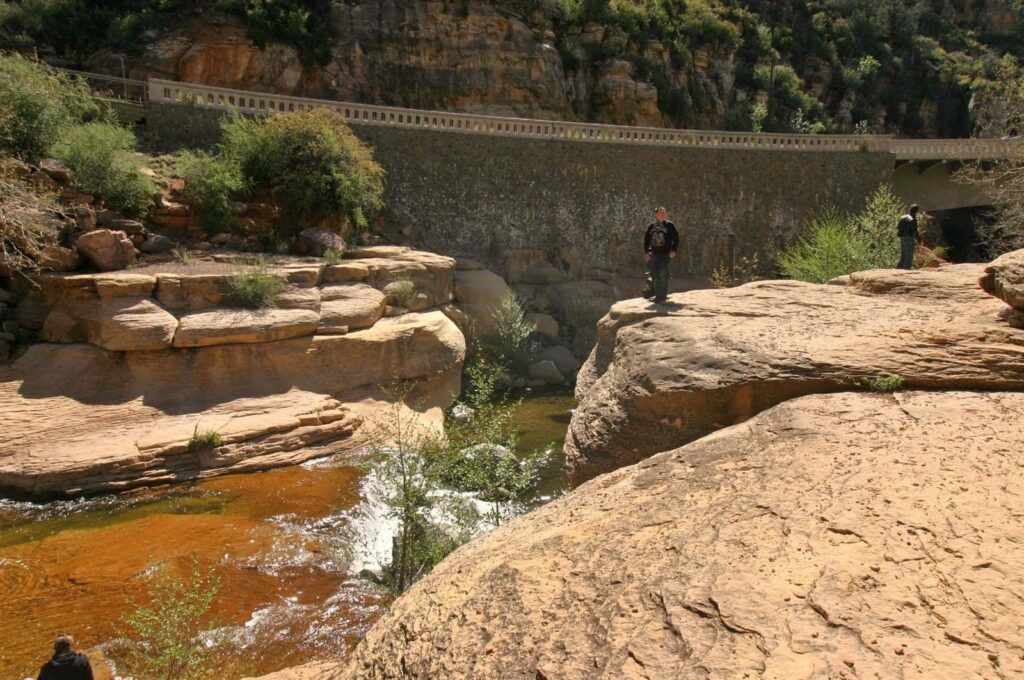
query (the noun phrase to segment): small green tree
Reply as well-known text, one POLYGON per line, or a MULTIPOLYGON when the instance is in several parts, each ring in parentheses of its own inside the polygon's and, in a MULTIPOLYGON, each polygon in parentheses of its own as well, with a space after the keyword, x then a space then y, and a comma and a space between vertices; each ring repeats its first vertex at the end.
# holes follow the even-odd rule
POLYGON ((546 458, 546 451, 536 451, 517 456, 520 432, 514 420, 515 409, 522 402, 497 393, 496 382, 505 369, 503 365, 492 360, 482 359, 468 367, 465 374, 469 384, 461 404, 469 415, 463 420, 449 420, 440 454, 439 477, 446 486, 468 493, 491 505, 485 519, 494 527, 515 515, 516 504, 526 500, 537 484, 540 470, 546 458))
POLYGON ((163 565, 151 577, 148 589, 148 603, 139 605, 125 617, 124 639, 115 648, 113 655, 126 676, 147 680, 195 680, 211 676, 217 669, 216 649, 205 644, 201 637, 202 632, 212 625, 209 614, 220 588, 220 580, 214 568, 202 569, 197 556, 193 553, 187 575, 181 575, 169 565, 163 565))
POLYGON ((903 208, 889 187, 881 186, 869 199, 861 212, 854 214, 843 213, 833 207, 827 208, 811 220, 803 235, 795 245, 776 253, 775 260, 781 272, 791 278, 816 283, 823 283, 833 278, 863 270, 893 267, 898 260, 899 246, 895 231, 903 208))
POLYGON ((454 499, 442 493, 436 470, 439 441, 437 437, 426 432, 416 413, 404 404, 405 396, 400 396, 390 408, 386 417, 377 424, 370 438, 373 443, 368 452, 372 491, 379 496, 387 509, 387 516, 397 521, 398 531, 392 538, 392 554, 389 562, 384 565, 380 580, 385 587, 397 594, 402 593, 434 567, 443 558, 469 538, 469 532, 458 526, 441 527, 433 517, 454 499))
POLYGON ((101 109, 92 97, 88 85, 83 81, 16 54, 0 54, 0 149, 24 160, 33 162, 48 154, 61 129, 101 114, 101 109))
POLYGON ((237 161, 252 191, 266 196, 279 205, 287 217, 298 224, 328 222, 342 233, 367 226, 369 217, 383 207, 384 171, 373 159, 371 151, 354 135, 338 112, 323 108, 276 114, 262 121, 254 121, 238 116, 227 119, 223 125, 222 153, 237 161))
POLYGON ((233 197, 242 194, 246 186, 239 166, 230 156, 188 151, 182 153, 179 162, 180 171, 185 182, 183 194, 184 198, 198 217, 203 227, 213 231, 231 231, 237 225, 237 217, 232 206, 233 197))
POLYGON ((509 293, 504 296, 491 312, 493 321, 494 332, 492 336, 486 339, 485 348, 493 359, 509 368, 523 371, 532 359, 536 351, 536 345, 532 338, 536 328, 534 324, 526 319, 522 303, 516 295, 509 293))
POLYGON ((107 206, 129 215, 138 216, 145 215, 156 191, 154 182, 141 172, 142 159, 134 153, 135 137, 132 131, 117 124, 97 121, 80 125, 70 125, 61 129, 53 149, 53 154, 68 166, 73 184, 81 190, 101 196, 107 206))

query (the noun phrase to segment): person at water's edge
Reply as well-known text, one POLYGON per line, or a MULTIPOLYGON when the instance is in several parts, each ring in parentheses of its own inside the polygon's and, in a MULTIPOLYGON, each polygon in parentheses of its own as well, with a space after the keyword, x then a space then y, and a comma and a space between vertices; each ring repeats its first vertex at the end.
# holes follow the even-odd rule
POLYGON ((918 223, 917 216, 920 211, 919 205, 913 204, 909 209, 908 213, 900 218, 897 229, 897 234, 900 240, 901 253, 897 268, 908 270, 912 269, 914 253, 916 244, 921 243, 918 231, 918 223))
POLYGON ((53 657, 41 668, 37 680, 93 680, 93 674, 90 662, 85 655, 74 651, 74 641, 70 635, 61 635, 56 638, 53 657))
POLYGON ((679 243, 679 237, 677 229, 673 222, 668 220, 667 211, 662 207, 658 207, 655 211, 655 220, 646 229, 644 240, 644 250, 647 262, 648 274, 651 284, 649 290, 645 292, 645 297, 653 297, 654 301, 659 303, 666 301, 670 273, 669 269, 671 260, 675 258, 679 243))

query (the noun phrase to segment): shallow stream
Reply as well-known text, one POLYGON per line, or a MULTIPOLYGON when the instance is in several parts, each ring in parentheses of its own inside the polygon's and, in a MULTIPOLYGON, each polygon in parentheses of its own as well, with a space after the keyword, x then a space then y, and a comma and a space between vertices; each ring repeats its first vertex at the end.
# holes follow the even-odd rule
MULTIPOLYGON (((265 673, 317 659, 337 658, 353 646, 388 604, 388 595, 348 573, 352 517, 359 509, 362 472, 337 458, 253 474, 224 476, 192 485, 44 504, 0 502, 0 646, 0 679, 34 678, 57 633, 72 632, 83 648, 98 646, 115 637, 126 613, 145 598, 146 575, 153 565, 175 561, 184 567, 193 553, 205 564, 216 564, 222 583, 216 606, 219 622, 236 649, 228 677, 265 673)), ((573 403, 570 394, 529 396, 517 410, 524 451, 555 445, 538 491, 537 504, 565 491, 566 483, 560 453, 573 403)))

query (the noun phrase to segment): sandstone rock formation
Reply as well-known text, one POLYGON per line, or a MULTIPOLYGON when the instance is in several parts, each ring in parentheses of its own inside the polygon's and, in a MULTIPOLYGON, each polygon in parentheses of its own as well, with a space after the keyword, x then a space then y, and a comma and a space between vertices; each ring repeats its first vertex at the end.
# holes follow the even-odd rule
POLYGON ((340 336, 318 336, 255 344, 227 344, 182 351, 112 353, 87 344, 36 344, 10 366, 0 368, 0 408, 4 421, 4 436, 0 446, 0 491, 32 496, 72 495, 294 463, 325 453, 318 445, 344 445, 361 422, 348 408, 357 389, 408 382, 417 386, 427 407, 446 406, 458 392, 465 341, 456 327, 439 310, 380 321, 371 328, 340 336), (189 440, 196 428, 218 430, 225 443, 212 451, 189 451, 189 440))
POLYGON ((135 248, 125 232, 106 229, 96 229, 85 233, 77 239, 76 246, 79 252, 94 266, 100 271, 113 271, 123 269, 135 260, 135 248))
POLYGON ((1003 255, 992 262, 985 268, 985 272, 979 283, 985 291, 1003 300, 1013 310, 1007 313, 1008 321, 1016 327, 1024 329, 1024 250, 1019 250, 1003 255))
POLYGON ((718 429, 742 421, 768 407, 804 394, 843 390, 880 374, 899 374, 908 388, 945 388, 1024 389, 1024 334, 996 318, 1002 305, 977 287, 984 265, 961 265, 909 272, 886 270, 860 273, 841 282, 849 285, 814 285, 791 281, 764 281, 721 291, 696 291, 670 297, 670 305, 661 306, 638 299, 615 304, 599 325, 598 344, 578 377, 577 392, 580 404, 572 421, 565 448, 571 478, 576 483, 696 439, 718 429))
POLYGON ((362 416, 349 408, 367 389, 408 386, 427 408, 447 407, 458 392, 466 346, 462 332, 437 308, 451 300, 453 260, 400 247, 367 252, 367 257, 345 262, 361 282, 322 284, 339 270, 309 260, 277 259, 267 271, 289 283, 273 308, 255 310, 226 308, 233 264, 205 261, 191 268, 168 264, 111 274, 73 275, 47 273, 37 276, 38 291, 20 305, 22 327, 38 315, 42 344, 31 346, 18 360, 0 370, 0 491, 30 496, 73 495, 296 462, 354 443, 362 416), (417 281, 424 310, 384 320, 384 287, 397 275, 417 281), (189 441, 195 429, 219 431, 224 444, 211 450, 190 450, 189 441))
POLYGON ((1024 673, 1022 622, 1017 576, 1024 567, 1024 544, 1016 515, 1021 485, 1019 450, 1024 433, 1024 396, 1020 393, 910 392, 888 395, 844 393, 808 396, 779 405, 741 424, 595 480, 461 548, 400 599, 370 631, 339 678, 564 679, 675 678, 1009 678, 1024 673))
POLYGON ((454 296, 458 307, 464 314, 468 322, 479 335, 484 336, 492 334, 495 328, 494 312, 503 299, 513 293, 502 277, 489 270, 483 269, 457 270, 455 274, 454 296))

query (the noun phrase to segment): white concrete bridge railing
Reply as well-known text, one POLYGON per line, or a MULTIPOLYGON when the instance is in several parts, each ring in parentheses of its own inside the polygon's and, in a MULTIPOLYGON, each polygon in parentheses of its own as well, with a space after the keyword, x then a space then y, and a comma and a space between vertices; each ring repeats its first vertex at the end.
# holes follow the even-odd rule
POLYGON ((687 130, 608 125, 453 113, 370 105, 269 94, 150 78, 147 82, 147 99, 152 102, 187 103, 200 107, 262 115, 319 107, 331 108, 341 113, 350 123, 520 137, 707 148, 786 151, 846 151, 892 152, 900 161, 1024 159, 1024 138, 1000 140, 989 139, 909 140, 876 135, 810 135, 687 130))

